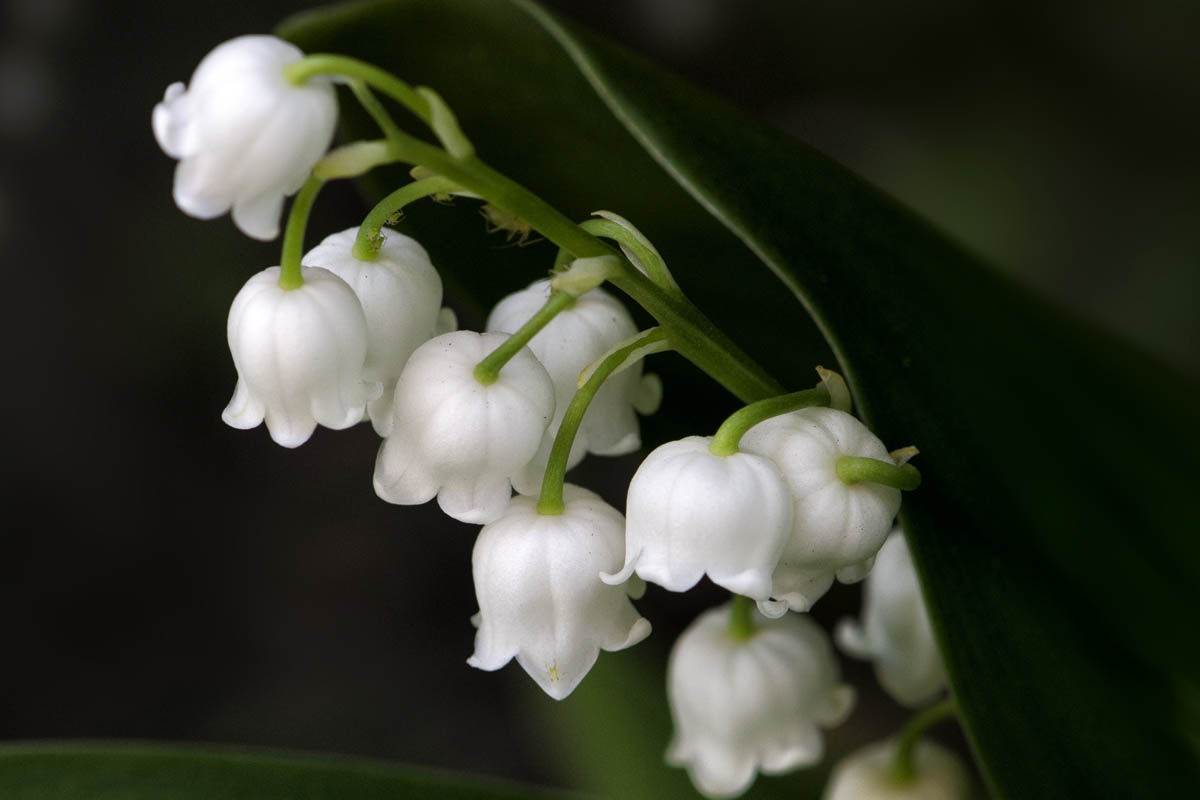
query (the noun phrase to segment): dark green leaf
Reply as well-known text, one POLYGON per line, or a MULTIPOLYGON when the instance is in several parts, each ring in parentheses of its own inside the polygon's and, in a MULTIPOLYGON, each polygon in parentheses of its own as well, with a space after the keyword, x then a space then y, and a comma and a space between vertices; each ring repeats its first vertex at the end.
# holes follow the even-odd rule
POLYGON ((58 744, 0 747, 0 797, 10 800, 360 800, 412 798, 422 800, 523 800, 527 798, 569 798, 565 795, 494 783, 471 783, 458 776, 386 766, 366 761, 245 751, 171 748, 154 746, 124 745, 58 744))
MULTIPOLYGON (((284 31, 308 51, 333 50, 359 56, 438 89, 454 107, 485 158, 572 214, 608 207, 630 217, 658 244, 690 297, 790 387, 810 385, 813 360, 823 357, 795 299, 815 318, 850 382, 863 417, 891 446, 918 444, 925 484, 907 499, 904 519, 971 739, 995 792, 1006 797, 1161 797, 1200 787, 1197 748, 1200 647, 1194 619, 1200 604, 1200 535, 1192 495, 1200 437, 1196 386, 1128 347, 1078 323, 1002 279, 897 204, 826 158, 631 56, 517 0, 417 0, 337 9, 297 19, 284 31), (740 250, 714 219, 742 240, 740 250)), ((469 263, 480 242, 462 234, 462 216, 413 216, 422 237, 450 265, 469 263)), ((530 258, 498 258, 456 277, 486 305, 529 271, 530 258)), ((668 395, 693 398, 668 381, 668 395)))

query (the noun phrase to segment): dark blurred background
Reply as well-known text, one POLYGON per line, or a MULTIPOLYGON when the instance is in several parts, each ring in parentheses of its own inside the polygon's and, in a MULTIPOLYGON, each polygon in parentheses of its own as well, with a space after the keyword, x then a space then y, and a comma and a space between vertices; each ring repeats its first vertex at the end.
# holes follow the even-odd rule
MULTIPOLYGON (((469 669, 472 527, 448 522, 434 508, 398 509, 375 499, 369 477, 377 441, 366 425, 340 434, 322 430, 296 452, 275 447, 262 431, 234 432, 219 421, 235 377, 223 339, 227 306, 246 276, 277 260, 277 246, 241 237, 227 219, 204 223, 184 217, 170 202, 173 162, 159 151, 149 130, 150 110, 168 83, 185 79, 210 47, 237 34, 266 31, 304 3, 214 0, 201 4, 0 0, 0 252, 5 258, 3 488, 0 582, 0 738, 107 737, 226 742, 360 754, 546 783, 600 785, 593 772, 639 769, 609 742, 610 762, 583 764, 573 743, 590 744, 589 713, 614 691, 637 703, 656 748, 667 709, 660 690, 664 658, 675 633, 721 594, 706 590, 679 597, 652 590, 640 605, 657 632, 632 652, 607 657, 574 697, 555 706, 514 665, 495 675, 469 669)), ((547 0, 554 7, 808 141, 917 210, 1014 279, 1143 346, 1150 357, 1200 376, 1200 192, 1200 29, 1196 4, 1166 0, 1029 4, 921 0, 915 3, 704 0, 547 0)), ((849 725, 830 736, 835 751, 885 736, 906 716, 875 689, 868 668, 844 662, 865 699, 849 725)), ((575 477, 618 503, 638 458, 588 461, 575 477)), ((336 187, 322 196, 313 230, 336 230, 356 223, 364 210, 351 187, 336 187)), ((858 589, 840 586, 817 609, 826 623, 857 609, 858 589)), ((449 297, 478 326, 464 298, 449 297)))

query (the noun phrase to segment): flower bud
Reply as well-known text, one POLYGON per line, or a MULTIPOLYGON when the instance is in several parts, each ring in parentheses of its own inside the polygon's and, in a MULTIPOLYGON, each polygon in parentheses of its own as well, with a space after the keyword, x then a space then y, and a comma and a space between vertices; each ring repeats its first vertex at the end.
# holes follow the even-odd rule
POLYGON ((342 278, 356 294, 363 308, 367 325, 368 343, 364 374, 370 380, 379 381, 383 386, 383 394, 368 405, 367 412, 378 435, 385 436, 390 432, 392 403, 395 385, 409 357, 417 347, 435 335, 442 299, 442 283, 425 250, 415 240, 396 231, 387 230, 376 260, 362 262, 351 253, 359 228, 351 228, 327 237, 304 256, 302 263, 327 269, 342 278))
POLYGON ((891 461, 886 446, 853 415, 829 408, 811 407, 772 418, 752 427, 741 439, 741 449, 774 460, 789 485, 793 501, 792 531, 773 575, 772 601, 759 606, 768 615, 784 614, 787 609, 805 611, 828 590, 835 576, 844 582, 860 580, 868 573, 873 559, 890 530, 901 501, 899 489, 868 482, 847 484, 836 475, 837 460, 845 455, 891 461))
POLYGON ((632 646, 650 634, 650 623, 636 612, 624 587, 601 583, 597 573, 617 568, 622 553, 624 520, 620 512, 589 491, 567 483, 564 487, 565 510, 559 515, 538 515, 535 497, 515 496, 501 517, 484 526, 477 540, 472 559, 476 594, 479 605, 475 651, 467 663, 483 670, 497 670, 514 658, 548 695, 559 700, 569 695, 595 663, 600 649, 615 651, 632 646))
POLYGON ((277 237, 283 198, 299 189, 332 140, 337 114, 336 96, 330 79, 317 76, 298 86, 286 79, 283 68, 304 56, 294 45, 272 36, 250 35, 228 40, 214 49, 200 62, 186 90, 183 83, 173 83, 153 111, 152 126, 159 145, 170 156, 180 160, 175 173, 174 198, 181 211, 204 220, 217 217, 232 209, 234 224, 250 237, 267 240, 277 237))
POLYGON ((729 631, 730 609, 728 605, 705 612, 679 637, 670 656, 667 675, 668 699, 676 731, 666 754, 669 764, 686 767, 697 789, 710 798, 733 797, 747 790, 758 771, 774 775, 819 762, 825 748, 820 728, 837 726, 847 717, 854 703, 854 690, 840 681, 839 668, 824 630, 806 616, 791 615, 771 620, 756 614, 756 630, 747 638, 738 638, 729 631))
POLYGON ((272 267, 251 277, 235 297, 228 318, 228 342, 238 376, 235 392, 222 417, 227 424, 243 430, 265 422, 273 440, 286 447, 296 447, 308 440, 317 424, 338 430, 360 421, 367 403, 382 391, 378 383, 363 380, 363 367, 367 346, 366 318, 354 293, 346 283, 326 269, 303 267, 304 284, 294 289, 279 288, 280 267, 272 267))
MULTIPOLYGON (((629 313, 620 301, 602 289, 596 288, 583 294, 568 308, 558 313, 529 343, 529 347, 545 367, 555 385, 556 412, 535 458, 514 479, 514 486, 523 493, 536 493, 539 488, 553 442, 567 408, 577 390, 580 373, 615 345, 636 334, 637 329, 629 313)), ((635 408, 643 413, 652 413, 658 404, 640 402, 653 387, 652 376, 643 377, 641 362, 611 376, 593 398, 575 438, 567 466, 574 466, 589 452, 599 455, 620 455, 638 450, 641 443, 635 408)), ((551 293, 550 280, 538 280, 525 289, 509 295, 499 302, 488 317, 486 330, 514 333, 545 304, 551 293)))
POLYGON ((420 504, 437 497, 442 510, 459 521, 485 524, 501 516, 511 496, 511 477, 533 458, 554 412, 554 390, 549 376, 528 348, 523 348, 507 362, 494 382, 484 385, 473 375, 476 364, 508 337, 502 334, 459 331, 438 336, 421 345, 408 360, 395 388, 392 431, 379 450, 374 479, 376 493, 386 501, 399 504, 420 504))
POLYGON ((847 756, 834 768, 822 800, 964 800, 971 796, 971 778, 960 759, 950 751, 923 739, 916 744, 913 753, 913 774, 909 780, 898 780, 892 773, 891 767, 895 744, 890 741, 876 743, 847 756))
POLYGON ((923 706, 945 687, 945 673, 906 541, 900 529, 895 528, 879 551, 873 570, 865 579, 862 623, 848 619, 841 620, 835 631, 835 638, 842 650, 855 657, 875 661, 875 674, 883 688, 899 703, 913 708, 923 706))
POLYGON ((709 451, 710 437, 694 436, 662 445, 647 457, 630 482, 627 504, 626 562, 619 575, 601 577, 620 584, 636 571, 639 577, 673 591, 688 591, 706 573, 713 582, 731 591, 759 600, 767 600, 772 588, 771 574, 791 530, 791 499, 786 483, 771 460, 749 453, 718 456, 709 451))

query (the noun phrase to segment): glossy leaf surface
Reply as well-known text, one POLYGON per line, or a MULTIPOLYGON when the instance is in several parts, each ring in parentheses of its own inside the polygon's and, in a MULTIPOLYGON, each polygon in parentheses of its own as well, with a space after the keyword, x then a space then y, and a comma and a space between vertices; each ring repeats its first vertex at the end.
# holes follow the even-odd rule
MULTIPOLYGON (((907 499, 903 517, 970 736, 994 791, 1005 798, 1161 796, 1200 785, 1196 740, 1200 688, 1200 640, 1193 631, 1200 602, 1200 541, 1192 497, 1200 439, 1196 386, 1134 350, 1076 322, 1008 282, 887 197, 818 153, 522 0, 418 0, 333 9, 295 19, 283 31, 308 51, 346 51, 442 92, 488 161, 575 216, 606 207, 627 216, 655 241, 691 298, 789 387, 810 385, 812 363, 823 356, 807 318, 815 320, 849 381, 862 416, 890 446, 918 445, 925 484, 907 499)), ((485 267, 471 262, 479 242, 463 236, 454 215, 415 217, 411 220, 459 283, 486 307, 531 263, 509 251, 485 267)), ((724 402, 711 394, 687 395, 685 407, 724 402)))
POLYGON ((437 800, 513 800, 537 798, 564 800, 572 796, 495 783, 473 783, 459 776, 396 768, 366 761, 261 752, 131 745, 58 744, 54 745, 11 745, 0 748, 0 795, 8 800, 65 800, 72 798, 124 800, 251 800, 363 800, 407 798, 437 800))

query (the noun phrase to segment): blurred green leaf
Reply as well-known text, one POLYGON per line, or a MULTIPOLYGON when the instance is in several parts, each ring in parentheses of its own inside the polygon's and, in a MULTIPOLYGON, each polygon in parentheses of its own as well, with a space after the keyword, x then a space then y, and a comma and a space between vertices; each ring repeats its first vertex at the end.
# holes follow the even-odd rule
MULTIPOLYGON (((298 17, 282 30, 306 50, 348 52, 439 90, 489 161, 576 217, 606 207, 628 216, 656 242, 689 295, 766 367, 794 388, 812 383, 811 365, 825 358, 809 319, 815 320, 851 384, 863 418, 892 446, 917 444, 926 483, 908 498, 903 516, 968 730, 993 789, 1005 798, 1166 796, 1200 784, 1196 749, 1200 648, 1193 617, 1200 605, 1200 538, 1192 498, 1200 436, 1197 386, 1121 343, 1085 327, 1007 282, 884 195, 818 153, 522 0, 415 0, 336 8, 298 17)), ((549 257, 488 248, 481 235, 464 234, 464 218, 476 212, 414 209, 409 220, 443 267, 484 307, 548 266, 549 257)), ((669 406, 658 436, 694 431, 729 403, 676 363, 666 391, 688 401, 669 406)), ((347 108, 350 130, 366 132, 364 118, 347 108)))
POLYGON ((134 745, 67 744, 0 746, 0 796, 8 800, 271 800, 360 800, 410 798, 434 800, 522 800, 526 798, 568 799, 571 795, 496 783, 470 782, 460 776, 392 767, 366 761, 307 756, 134 745))

